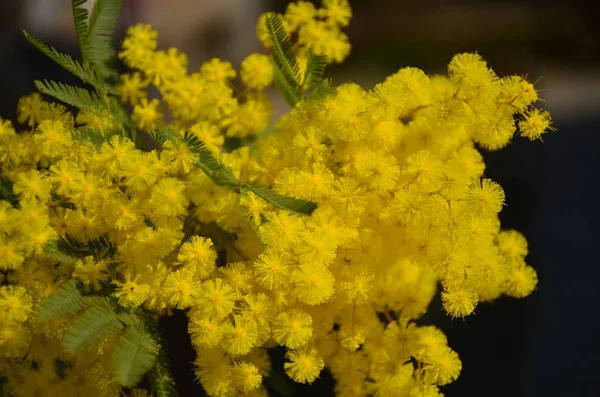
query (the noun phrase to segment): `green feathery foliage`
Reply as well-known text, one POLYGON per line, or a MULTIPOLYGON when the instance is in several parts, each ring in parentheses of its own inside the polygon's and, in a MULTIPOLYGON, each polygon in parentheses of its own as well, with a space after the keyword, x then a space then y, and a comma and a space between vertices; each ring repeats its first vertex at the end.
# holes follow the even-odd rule
POLYGON ((284 98, 290 107, 295 107, 297 103, 302 100, 302 96, 296 91, 298 91, 294 86, 289 84, 288 82, 283 76, 280 70, 273 61, 273 78, 278 90, 284 98))
POLYGON ((123 1, 121 0, 96 0, 89 19, 89 27, 87 37, 87 59, 96 66, 97 70, 107 77, 115 74, 107 64, 116 57, 116 53, 111 44, 111 40, 123 1))
POLYGON ((202 166, 211 171, 216 172, 222 170, 224 165, 207 149, 205 144, 199 138, 192 134, 186 132, 183 138, 183 141, 189 148, 194 154, 198 155, 199 159, 198 161, 202 166))
POLYGON ((177 134, 171 129, 164 127, 152 132, 151 135, 157 143, 162 144, 168 140, 175 142, 179 139, 183 139, 193 153, 197 155, 199 159, 196 165, 200 168, 218 185, 230 188, 238 192, 244 189, 251 191, 255 194, 271 204, 299 215, 309 215, 318 207, 315 203, 290 197, 283 196, 268 188, 263 186, 256 186, 248 184, 244 184, 238 181, 230 167, 222 163, 208 150, 203 142, 195 136, 186 133, 183 138, 179 138, 177 134))
POLYGON ((106 103, 96 94, 86 89, 79 87, 69 85, 58 82, 45 80, 43 82, 36 79, 35 84, 38 90, 42 93, 53 97, 63 102, 78 108, 81 109, 86 109, 107 108, 106 103))
POLYGON ((242 186, 236 177, 231 168, 225 165, 222 169, 216 172, 210 172, 209 175, 217 185, 230 188, 236 190, 237 190, 242 186))
POLYGON ((92 255, 97 259, 101 259, 114 256, 116 250, 116 246, 109 239, 107 235, 102 235, 85 243, 79 241, 73 238, 68 234, 61 237, 53 244, 49 244, 46 253, 52 257, 60 261, 62 254, 68 258, 62 258, 70 261, 92 255))
POLYGON ((80 142, 90 141, 97 149, 100 149, 101 145, 106 142, 109 141, 112 136, 117 135, 123 135, 120 130, 102 130, 91 128, 84 128, 80 127, 80 128, 73 129, 70 131, 73 141, 80 142))
POLYGON ((304 88, 314 87, 319 85, 322 81, 324 72, 327 65, 327 55, 316 55, 312 47, 309 50, 306 70, 303 81, 302 86, 304 88))
POLYGON ((87 245, 91 252, 98 258, 113 257, 116 252, 116 245, 110 241, 109 237, 105 234, 98 237, 94 239, 88 241, 87 245))
POLYGON ((63 236, 59 237, 55 243, 58 251, 75 258, 82 258, 92 254, 87 245, 78 241, 74 238, 69 235, 68 233, 63 236))
POLYGON ((72 256, 60 250, 56 244, 57 243, 51 243, 44 246, 44 252, 47 258, 54 259, 56 262, 71 265, 75 264, 77 262, 78 258, 72 256))
POLYGON ((27 40, 39 50, 56 63, 86 83, 90 84, 100 90, 104 89, 103 83, 100 82, 98 77, 92 67, 88 64, 83 64, 73 58, 67 54, 64 54, 58 51, 53 47, 47 45, 27 32, 28 31, 22 31, 27 40))
POLYGON ((13 207, 19 207, 19 196, 14 193, 13 188, 13 183, 8 179, 3 176, 0 176, 0 200, 4 200, 9 202, 13 207))
POLYGON ((37 320, 44 321, 65 317, 76 313, 90 307, 107 307, 108 301, 106 298, 98 296, 83 296, 77 286, 76 281, 73 279, 66 282, 54 293, 45 298, 37 307, 37 320))
POLYGON ((326 97, 332 95, 336 95, 336 88, 332 84, 332 79, 323 79, 310 93, 307 98, 310 100, 318 100, 326 97))
MULTIPOLYGON (((73 365, 72 362, 60 359, 56 359, 54 362, 55 366, 55 371, 58 376, 63 380, 66 379, 67 375, 67 371, 72 368, 73 365)), ((2 396, 1 392, 0 396, 2 396)))
POLYGON ((159 352, 160 348, 158 344, 144 328, 141 324, 128 326, 126 330, 121 336, 120 340, 112 354, 113 371, 118 383, 126 387, 132 387, 139 383, 144 375, 153 367, 159 352))
MULTIPOLYGON (((121 124, 124 130, 128 130, 131 129, 132 124, 127 113, 119 101, 118 97, 112 96, 108 96, 108 107, 112 116, 113 120, 116 124, 121 124)), ((110 94, 117 95, 118 93, 117 89, 113 87, 108 87, 108 93, 110 94)))
POLYGON ((289 211, 298 215, 310 215, 317 207, 316 203, 309 201, 281 195, 273 190, 263 186, 259 186, 244 184, 242 187, 252 192, 266 201, 278 207, 289 211))
POLYGON ((270 37, 273 50, 272 57, 273 68, 274 74, 273 75, 276 86, 288 104, 293 108, 296 104, 304 99, 303 95, 303 91, 309 88, 314 88, 311 93, 306 98, 310 100, 316 100, 331 94, 335 93, 335 88, 331 85, 331 81, 327 79, 322 79, 327 65, 327 55, 316 55, 312 47, 309 50, 306 70, 301 82, 298 61, 293 51, 293 46, 289 35, 286 31, 281 16, 277 14, 272 14, 266 20, 266 27, 270 37))
POLYGON ((274 80, 278 88, 290 106, 293 107, 302 100, 302 88, 300 84, 300 74, 298 61, 294 53, 292 43, 289 35, 285 29, 282 17, 277 14, 273 14, 266 18, 266 27, 270 37, 273 49, 272 58, 274 69, 274 80))
POLYGON ((112 308, 108 306, 104 307, 99 307, 93 306, 88 309, 79 317, 77 322, 72 326, 68 330, 64 336, 61 345, 64 351, 70 353, 80 353, 86 348, 101 340, 107 336, 118 332, 124 327, 112 308))
MULTIPOLYGON (((93 85, 100 94, 117 94, 116 90, 111 86, 105 83, 105 79, 116 77, 117 73, 109 64, 116 59, 116 52, 111 44, 111 40, 123 1, 119 0, 96 0, 90 16, 84 5, 88 0, 71 0, 76 32, 83 62, 79 62, 68 55, 59 52, 52 47, 45 44, 25 31, 23 33, 28 41, 51 59, 86 83, 93 85)), ((78 105, 50 93, 44 92, 74 106, 79 107, 81 100, 78 105)), ((98 106, 106 108, 106 103, 98 106)))
POLYGON ((111 45, 111 40, 122 4, 122 0, 97 0, 94 4, 88 23, 88 11, 83 6, 87 0, 71 0, 72 5, 75 27, 82 56, 82 62, 75 60, 67 54, 60 53, 52 47, 45 44, 25 31, 23 33, 28 41, 56 63, 96 89, 96 93, 83 88, 52 81, 36 81, 35 84, 39 91, 80 109, 108 108, 119 116, 124 114, 119 104, 116 108, 108 98, 108 94, 117 95, 116 89, 105 82, 116 77, 118 73, 109 66, 110 62, 116 59, 116 52, 111 45))
POLYGON ((149 379, 152 392, 155 397, 177 397, 178 394, 175 387, 175 383, 171 372, 165 346, 161 342, 161 346, 157 357, 152 368, 150 370, 148 374, 149 379))
POLYGON ((160 146, 162 147, 166 141, 175 141, 177 136, 176 132, 172 129, 163 125, 161 125, 158 130, 151 131, 149 134, 154 141, 160 146))
POLYGON ((155 365, 156 359, 159 354, 160 346, 158 332, 155 328, 145 326, 148 321, 142 310, 124 311, 107 297, 97 295, 83 296, 80 291, 75 280, 70 280, 62 285, 58 291, 44 299, 37 308, 37 319, 41 321, 56 319, 75 314, 82 311, 75 324, 70 327, 63 338, 61 346, 65 352, 73 354, 80 353, 90 346, 102 340, 107 336, 112 334, 121 333, 119 342, 112 353, 113 370, 115 377, 122 386, 129 387, 135 386, 148 371, 153 369, 154 382, 164 393, 157 396, 174 396, 169 391, 174 389, 174 382, 168 368, 168 360, 164 352, 159 364, 155 365))
POLYGON ((73 14, 74 18, 75 26, 78 42, 83 59, 87 59, 88 30, 87 19, 88 21, 88 11, 85 7, 81 7, 88 1, 86 0, 71 0, 73 14))
POLYGON ((161 126, 159 129, 150 133, 151 137, 161 146, 168 140, 175 143, 180 140, 187 145, 191 152, 198 156, 197 166, 203 170, 216 184, 234 189, 241 185, 229 167, 222 163, 207 149, 205 144, 198 138, 194 135, 187 132, 182 137, 169 127, 161 126))
POLYGON ((152 394, 156 397, 177 397, 178 395, 175 386, 175 382, 171 372, 167 349, 163 342, 161 334, 158 328, 158 324, 157 320, 152 319, 148 313, 143 317, 147 328, 150 334, 160 347, 159 351, 153 366, 148 373, 148 377, 152 394))

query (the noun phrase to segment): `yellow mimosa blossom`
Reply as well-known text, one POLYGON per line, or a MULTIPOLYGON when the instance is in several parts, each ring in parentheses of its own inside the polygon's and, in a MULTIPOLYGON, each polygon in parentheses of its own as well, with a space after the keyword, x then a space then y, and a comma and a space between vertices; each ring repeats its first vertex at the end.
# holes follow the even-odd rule
MULTIPOLYGON (((437 296, 446 314, 457 319, 477 314, 479 306, 502 297, 524 298, 535 291, 539 279, 527 256, 531 248, 522 233, 502 227, 499 217, 506 200, 504 188, 486 176, 482 150, 499 150, 521 136, 537 144, 554 130, 550 113, 536 107, 541 91, 523 76, 499 76, 478 53, 459 53, 449 60, 446 73, 432 76, 415 67, 403 66, 369 88, 350 82, 334 86, 323 69, 348 57, 352 48, 345 30, 353 15, 349 0, 291 1, 283 14, 269 12, 260 16, 255 32, 266 52, 255 49, 239 64, 210 57, 195 70, 188 70, 188 55, 158 42, 158 33, 145 23, 129 27, 116 54, 109 39, 121 1, 105 0, 83 9, 83 1, 72 1, 81 58, 70 57, 26 34, 28 40, 81 80, 80 86, 50 81, 35 82, 40 92, 23 97, 17 104, 17 125, 0 118, 0 389, 13 396, 80 396, 83 389, 90 397, 168 395, 175 390, 161 333, 171 334, 183 320, 195 353, 194 372, 204 392, 211 397, 265 397, 280 372, 296 383, 314 383, 325 369, 332 376, 337 397, 441 397, 445 386, 459 378, 463 364, 445 334, 423 317, 437 296), (268 87, 273 83, 290 107, 286 112, 268 87)), ((481 363, 465 361, 465 370, 481 363)))

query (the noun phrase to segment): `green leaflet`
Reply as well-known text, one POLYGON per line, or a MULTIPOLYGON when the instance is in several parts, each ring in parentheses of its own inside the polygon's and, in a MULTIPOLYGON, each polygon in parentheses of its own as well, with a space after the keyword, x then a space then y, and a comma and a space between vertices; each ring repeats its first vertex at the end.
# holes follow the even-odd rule
POLYGON ((159 352, 159 346, 153 338, 140 325, 134 325, 128 327, 126 331, 121 336, 118 344, 112 354, 112 360, 114 375, 120 385, 127 387, 132 387, 139 383, 146 372, 147 372, 153 367, 159 352))
POLYGON ((45 44, 41 41, 23 30, 23 33, 28 41, 43 53, 59 65, 80 79, 84 82, 92 85, 98 89, 103 89, 103 85, 99 80, 95 72, 89 65, 80 63, 81 62, 74 60, 71 56, 59 52, 54 48, 45 44))
POLYGON ((206 147, 204 143, 199 138, 192 134, 186 132, 183 138, 183 142, 188 146, 193 153, 199 156, 199 162, 210 171, 221 171, 224 166, 206 147))
POLYGON ((312 87, 317 86, 321 83, 322 79, 327 63, 327 55, 321 55, 319 56, 315 54, 312 46, 309 50, 306 70, 302 86, 304 88, 312 87))
POLYGON ((104 234, 92 240, 88 240, 88 246, 91 251, 97 256, 103 257, 108 256, 113 257, 117 249, 115 244, 109 240, 108 234, 104 234))
MULTIPOLYGON (((62 360, 57 358, 54 362, 55 366, 55 371, 58 376, 63 380, 66 379, 68 370, 72 368, 73 367, 73 363, 69 361, 62 360)), ((1 393, 0 396, 2 395, 1 393)))
POLYGON ((188 146, 188 147, 198 158, 196 165, 204 171, 217 185, 233 188, 238 188, 240 184, 230 168, 218 160, 206 147, 204 143, 194 135, 187 132, 182 137, 173 130, 162 125, 159 129, 150 133, 151 136, 161 147, 167 140, 175 143, 182 142, 188 146))
POLYGON ((148 377, 152 393, 154 397, 177 397, 178 395, 175 387, 175 383, 170 368, 169 360, 166 347, 163 342, 161 335, 157 327, 158 326, 157 321, 153 319, 147 314, 143 318, 150 334, 155 341, 160 345, 160 349, 153 366, 148 373, 148 377))
MULTIPOLYGON (((110 43, 123 0, 96 0, 87 25, 88 11, 83 6, 87 0, 71 0, 76 32, 81 52, 83 62, 76 61, 68 55, 59 52, 26 32, 24 34, 27 40, 51 59, 86 83, 93 85, 101 95, 118 93, 114 87, 105 84, 106 79, 117 77, 116 72, 108 66, 109 62, 116 58, 115 52, 110 43)), ((101 100, 98 94, 90 92, 84 89, 50 81, 36 81, 36 86, 40 92, 50 95, 66 103, 81 109, 109 107, 105 97, 101 100)))
POLYGON ((272 58, 274 65, 274 80, 280 91, 290 106, 293 107, 302 99, 302 89, 300 83, 300 74, 298 61, 293 51, 292 43, 289 35, 284 27, 282 17, 277 14, 272 14, 266 20, 266 27, 270 37, 273 49, 272 58))
POLYGON ((308 96, 308 100, 319 100, 328 96, 336 94, 336 88, 332 84, 331 79, 324 79, 313 89, 308 96))
POLYGON ((151 131, 149 134, 152 138, 158 145, 162 147, 166 141, 175 141, 177 135, 174 130, 163 125, 161 125, 158 130, 151 131))
MULTIPOLYGON (((25 38, 43 53, 62 67, 76 76, 84 82, 93 86, 96 92, 80 87, 73 86, 53 81, 35 81, 35 85, 41 93, 51 96, 65 103, 80 109, 92 110, 97 109, 109 109, 115 121, 122 124, 126 132, 130 125, 126 114, 118 102, 107 96, 119 94, 113 85, 106 83, 117 77, 116 71, 109 67, 109 63, 116 59, 116 53, 111 44, 111 38, 115 28, 120 9, 122 5, 122 0, 96 0, 88 22, 88 11, 83 6, 87 0, 71 0, 78 40, 82 56, 82 61, 78 61, 66 54, 61 53, 24 31, 25 38)), ((98 146, 106 140, 105 132, 78 130, 73 133, 73 139, 82 141, 89 131, 88 139, 98 146)))
MULTIPOLYGON (((114 122, 122 125, 123 129, 127 130, 131 128, 131 122, 128 115, 121 105, 117 97, 112 96, 108 98, 108 107, 111 114, 114 122)), ((108 89, 108 94, 118 94, 117 90, 112 87, 108 89), (111 91, 114 90, 114 92, 111 91)))
POLYGON ((309 215, 317 208, 317 204, 313 202, 294 198, 281 195, 273 190, 262 186, 248 185, 244 184, 243 188, 247 189, 268 202, 280 208, 285 209, 298 215, 309 215))
POLYGON ((202 141, 195 136, 187 133, 183 138, 169 128, 165 127, 152 132, 151 135, 157 143, 162 144, 168 140, 175 142, 179 139, 183 139, 193 153, 197 155, 199 159, 196 165, 200 168, 218 185, 229 188, 238 192, 244 189, 251 191, 268 202, 280 208, 288 210, 299 215, 309 215, 316 209, 317 205, 309 201, 283 196, 270 189, 263 186, 256 186, 242 183, 238 181, 233 172, 228 166, 222 163, 207 149, 202 141))
POLYGON ((90 16, 87 38, 87 55, 86 59, 96 66, 102 74, 112 74, 112 71, 107 67, 107 63, 115 57, 115 51, 112 47, 111 43, 111 39, 115 29, 119 13, 122 6, 122 0, 96 0, 90 16))
POLYGON ((13 183, 8 179, 3 176, 0 176, 0 200, 4 200, 9 202, 13 207, 18 207, 19 203, 19 196, 14 193, 13 188, 13 183))
POLYGON ((151 369, 148 374, 152 392, 155 397, 176 397, 178 394, 176 390, 174 380, 169 368, 169 363, 164 345, 162 345, 153 367, 151 369))
POLYGON ((37 319, 41 321, 45 321, 60 318, 74 314, 91 306, 102 308, 109 305, 108 299, 98 296, 83 296, 76 285, 76 281, 73 279, 63 284, 55 293, 50 295, 41 302, 36 309, 37 319))
POLYGON ((300 77, 298 61, 293 51, 293 47, 289 35, 285 30, 281 16, 277 14, 273 14, 266 19, 266 26, 270 36, 273 49, 272 58, 275 84, 287 103, 293 108, 299 102, 305 99, 302 92, 308 88, 314 88, 310 94, 305 98, 308 100, 316 100, 335 93, 335 89, 331 84, 331 80, 327 79, 322 79, 327 65, 327 55, 316 55, 312 47, 309 50, 306 70, 300 85, 300 77))
POLYGON ((238 181, 231 168, 224 164, 221 169, 216 171, 210 171, 207 173, 213 180, 217 185, 230 188, 235 190, 242 186, 240 182, 238 181))
POLYGON ((96 94, 83 88, 69 85, 53 81, 46 80, 42 81, 36 80, 35 85, 41 93, 49 95, 61 101, 80 109, 86 109, 105 108, 107 107, 103 100, 96 94))
POLYGON ((79 142, 83 142, 88 141, 92 143, 98 149, 114 135, 122 135, 121 131, 117 130, 107 130, 107 131, 83 127, 79 127, 71 130, 71 136, 74 141, 79 142))
POLYGON ((112 354, 113 370, 116 378, 121 385, 128 387, 134 387, 139 382, 145 373, 152 369, 156 378, 154 381, 159 389, 163 390, 165 394, 156 394, 160 396, 176 396, 169 391, 174 389, 174 383, 168 369, 168 361, 165 354, 159 364, 155 365, 160 347, 158 331, 154 330, 154 337, 145 327, 146 322, 143 310, 123 311, 117 314, 114 304, 107 297, 97 296, 82 296, 74 280, 70 280, 62 285, 57 292, 51 295, 41 302, 37 309, 37 319, 41 321, 54 319, 74 314, 80 311, 85 310, 78 318, 76 323, 70 327, 63 338, 61 346, 65 352, 75 354, 102 340, 109 335, 121 332, 120 340, 112 354))
MULTIPOLYGON (((85 243, 79 241, 75 239, 68 234, 64 234, 66 235, 61 237, 55 243, 57 251, 58 251, 73 258, 83 258, 92 255, 98 258, 114 257, 116 250, 115 244, 110 241, 107 235, 102 235, 85 243)), ((53 253, 51 249, 49 253, 53 253)))
POLYGON ((78 353, 109 335, 116 333, 123 329, 123 325, 119 320, 112 308, 108 307, 91 307, 84 312, 79 318, 77 322, 70 328, 64 336, 61 345, 64 351, 71 353, 78 353))
POLYGON ((86 0, 71 0, 75 26, 78 41, 80 49, 83 59, 87 59, 88 28, 87 24, 88 14, 88 10, 84 7, 80 7, 88 1, 86 0))
POLYGON ((288 82, 283 76, 279 68, 274 64, 273 69, 273 75, 274 81, 279 91, 282 95, 290 107, 294 108, 298 102, 302 101, 302 96, 300 92, 294 86, 289 84, 288 82))
POLYGON ((44 245, 44 250, 46 257, 51 258, 55 260, 60 263, 71 265, 75 264, 79 260, 75 257, 71 256, 64 252, 60 250, 56 244, 53 243, 44 245))

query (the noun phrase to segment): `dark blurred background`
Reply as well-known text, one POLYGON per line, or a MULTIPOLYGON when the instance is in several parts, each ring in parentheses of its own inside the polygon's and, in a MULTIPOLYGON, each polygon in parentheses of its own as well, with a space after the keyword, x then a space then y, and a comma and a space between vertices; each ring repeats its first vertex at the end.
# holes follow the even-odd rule
MULTIPOLYGON (((521 230, 531 243, 528 262, 538 270, 539 286, 532 296, 522 300, 504 299, 477 307, 477 314, 459 322, 442 315, 440 301, 435 301, 422 322, 438 324, 448 335, 450 345, 460 353, 464 366, 460 379, 442 390, 448 397, 565 396, 600 397, 600 315, 598 289, 600 262, 597 246, 600 236, 599 185, 600 175, 600 1, 567 0, 547 1, 438 0, 424 1, 384 0, 363 1, 351 1, 355 15, 347 32, 353 47, 351 56, 344 64, 330 68, 329 73, 336 83, 352 80, 368 88, 403 66, 416 66, 430 73, 442 73, 454 53, 477 50, 500 76, 525 73, 542 91, 543 107, 551 112, 557 132, 546 134, 543 143, 516 138, 509 147, 497 152, 484 152, 487 166, 486 176, 498 181, 506 191, 507 205, 500 214, 503 227, 521 230)), ((257 17, 266 10, 284 11, 288 1, 269 0, 127 0, 121 20, 121 35, 125 27, 137 21, 150 22, 157 28, 161 47, 176 46, 190 55, 190 69, 194 70, 213 55, 231 60, 236 68, 248 53, 262 50, 253 33, 257 17)), ((63 71, 26 43, 20 32, 24 28, 64 51, 77 53, 69 0, 0 0, 0 116, 13 119, 18 97, 34 90, 33 79, 46 78, 69 80, 63 71)), ((201 395, 193 385, 190 362, 194 357, 186 343, 185 318, 181 313, 163 323, 181 396, 201 395)), ((311 395, 331 396, 332 382, 326 375, 316 383, 311 395)), ((308 388, 297 388, 295 396, 309 395, 308 388)))

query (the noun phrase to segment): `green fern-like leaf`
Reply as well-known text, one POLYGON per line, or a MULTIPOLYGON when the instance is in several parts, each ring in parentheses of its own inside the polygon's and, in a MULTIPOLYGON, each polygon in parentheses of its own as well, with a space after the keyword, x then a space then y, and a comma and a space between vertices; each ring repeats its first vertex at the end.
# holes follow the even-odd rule
POLYGON ((325 69, 327 65, 327 55, 316 55, 312 47, 309 50, 306 70, 302 86, 305 88, 313 87, 318 85, 321 83, 325 69))
POLYGON ((149 333, 152 337, 160 346, 159 352, 155 362, 148 375, 152 393, 154 397, 177 397, 178 394, 175 387, 175 382, 170 367, 167 349, 163 342, 162 337, 158 329, 157 321, 153 319, 147 314, 143 317, 149 333))
POLYGON ((54 243, 44 245, 44 251, 47 257, 53 259, 58 262, 63 264, 72 265, 77 262, 78 258, 71 256, 66 253, 61 251, 55 243, 54 243))
POLYGON ((209 175, 217 185, 230 188, 236 190, 242 186, 242 185, 238 180, 234 174, 232 169, 228 166, 224 165, 222 169, 216 172, 210 172, 209 175))
POLYGON ((175 140, 178 136, 176 132, 172 129, 163 125, 161 125, 158 130, 154 130, 149 133, 151 137, 158 145, 162 147, 166 141, 171 141, 175 142, 175 140))
POLYGON ((169 368, 169 361, 167 355, 166 348, 162 344, 160 350, 154 365, 149 372, 149 380, 154 397, 177 397, 178 394, 175 387, 175 382, 173 377, 169 368))
POLYGON ((103 85, 99 80, 94 71, 90 66, 81 63, 75 60, 71 56, 59 52, 54 48, 45 44, 24 30, 23 33, 28 41, 43 53, 59 65, 71 73, 79 78, 84 82, 92 85, 98 89, 102 89, 103 85))
POLYGON ((320 84, 316 86, 308 96, 307 98, 310 100, 319 100, 324 98, 328 96, 335 95, 336 93, 336 88, 332 84, 331 79, 325 79, 320 82, 320 84))
POLYGON ((273 50, 272 57, 275 67, 275 81, 278 87, 288 102, 293 107, 302 97, 301 91, 299 66, 298 61, 293 51, 293 46, 289 35, 285 29, 281 15, 277 14, 272 14, 266 20, 266 27, 271 40, 273 50), (293 99, 297 99, 294 103, 293 99))
POLYGON ((0 175, 0 200, 4 200, 9 202, 13 207, 19 207, 19 196, 14 193, 13 188, 13 183, 8 179, 0 175))
POLYGON ((198 161, 196 165, 203 170, 206 174, 212 178, 214 182, 218 185, 235 189, 240 188, 240 184, 230 167, 222 163, 212 154, 201 140, 194 135, 186 133, 184 137, 184 141, 194 154, 198 155, 198 161))
MULTIPOLYGON (((123 129, 128 130, 131 126, 131 122, 127 113, 117 97, 109 97, 108 107, 111 114, 114 122, 122 125, 123 129)), ((108 93, 115 95, 118 95, 118 90, 113 87, 108 87, 108 93)))
POLYGON ((302 101, 302 96, 301 91, 292 85, 291 86, 283 76, 280 70, 275 65, 274 60, 273 62, 274 66, 273 71, 273 76, 275 84, 278 90, 291 108, 294 108, 298 102, 302 101))
POLYGON ((203 142, 199 138, 192 134, 186 133, 183 140, 193 153, 199 156, 199 161, 203 166, 212 171, 219 171, 223 169, 223 164, 211 153, 203 142))
POLYGON ((88 109, 103 108, 107 105, 102 101, 98 95, 83 88, 69 85, 53 81, 46 80, 42 81, 36 80, 35 84, 39 91, 44 94, 49 95, 63 102, 81 109, 88 109))
POLYGON ((114 49, 111 44, 111 39, 115 29, 120 10, 122 6, 123 0, 96 0, 90 16, 88 34, 88 38, 87 59, 99 69, 103 73, 111 74, 113 72, 107 67, 107 63, 115 58, 116 54, 114 49))
MULTIPOLYGON (((67 378, 69 369, 73 368, 73 364, 72 362, 59 359, 55 359, 54 363, 55 365, 55 371, 59 378, 63 380, 67 378)), ((1 393, 0 396, 2 395, 1 393)))
POLYGON ((317 207, 316 203, 309 201, 283 196, 272 190, 263 186, 244 185, 244 188, 252 192, 266 201, 278 207, 300 215, 310 215, 317 207))
POLYGON ((67 234, 66 234, 58 239, 55 244, 58 250, 58 251, 75 258, 83 258, 92 255, 99 258, 113 257, 116 252, 116 245, 112 242, 110 240, 107 235, 102 235, 85 243, 81 242, 67 234))
POLYGON ((277 14, 271 14, 266 20, 266 27, 270 37, 273 48, 273 57, 277 65, 286 79, 297 84, 299 84, 300 77, 298 61, 293 51, 293 46, 289 35, 285 29, 281 15, 277 14))
POLYGON ((88 15, 88 11, 85 7, 81 7, 88 1, 86 0, 71 0, 73 14, 78 42, 83 59, 87 59, 88 27, 87 23, 88 15))
POLYGON ((115 244, 109 240, 109 236, 105 234, 89 241, 88 242, 88 247, 92 253, 96 256, 101 258, 108 257, 112 257, 115 255, 117 248, 115 244))
POLYGON ((150 133, 151 137, 161 146, 167 141, 176 142, 181 138, 191 152, 198 156, 197 166, 201 167, 210 176, 224 176, 224 180, 231 181, 230 176, 230 170, 224 165, 207 149, 205 144, 196 136, 188 132, 182 137, 172 129, 161 125, 159 129, 150 133))
MULTIPOLYGON (((316 207, 315 203, 304 200, 300 200, 290 197, 283 196, 266 187, 243 184, 237 179, 230 167, 222 163, 205 147, 204 143, 195 136, 187 133, 183 139, 189 147, 191 151, 199 156, 199 161, 195 164, 201 169, 217 184, 238 191, 245 189, 253 192, 268 202, 280 208, 289 210, 297 214, 304 215, 310 215, 316 207)), ((175 141, 179 136, 173 131, 165 127, 153 132, 152 137, 161 145, 168 140, 175 141)))
POLYGON ((71 280, 62 284, 57 291, 46 298, 39 304, 36 310, 37 319, 43 321, 61 318, 71 315, 90 307, 107 307, 109 302, 106 298, 95 296, 83 296, 77 287, 75 280, 71 280))
POLYGON ((79 241, 68 234, 64 234, 66 235, 59 237, 56 243, 58 250, 70 256, 78 258, 82 258, 86 256, 92 255, 92 253, 89 249, 87 245, 79 241))
POLYGON ((121 130, 102 130, 90 128, 82 127, 71 130, 71 136, 74 141, 83 143, 84 142, 91 142, 98 150, 102 144, 110 140, 111 137, 115 135, 122 135, 121 130))
POLYGON ((115 313, 110 307, 91 307, 84 312, 73 326, 71 326, 63 338, 61 346, 65 352, 72 353, 78 353, 109 335, 119 332, 124 327, 115 313))
POLYGON ((114 375, 120 385, 127 387, 132 387, 138 384, 142 378, 154 365, 160 349, 157 343, 143 327, 139 326, 129 326, 121 336, 118 344, 112 354, 112 360, 114 375))

